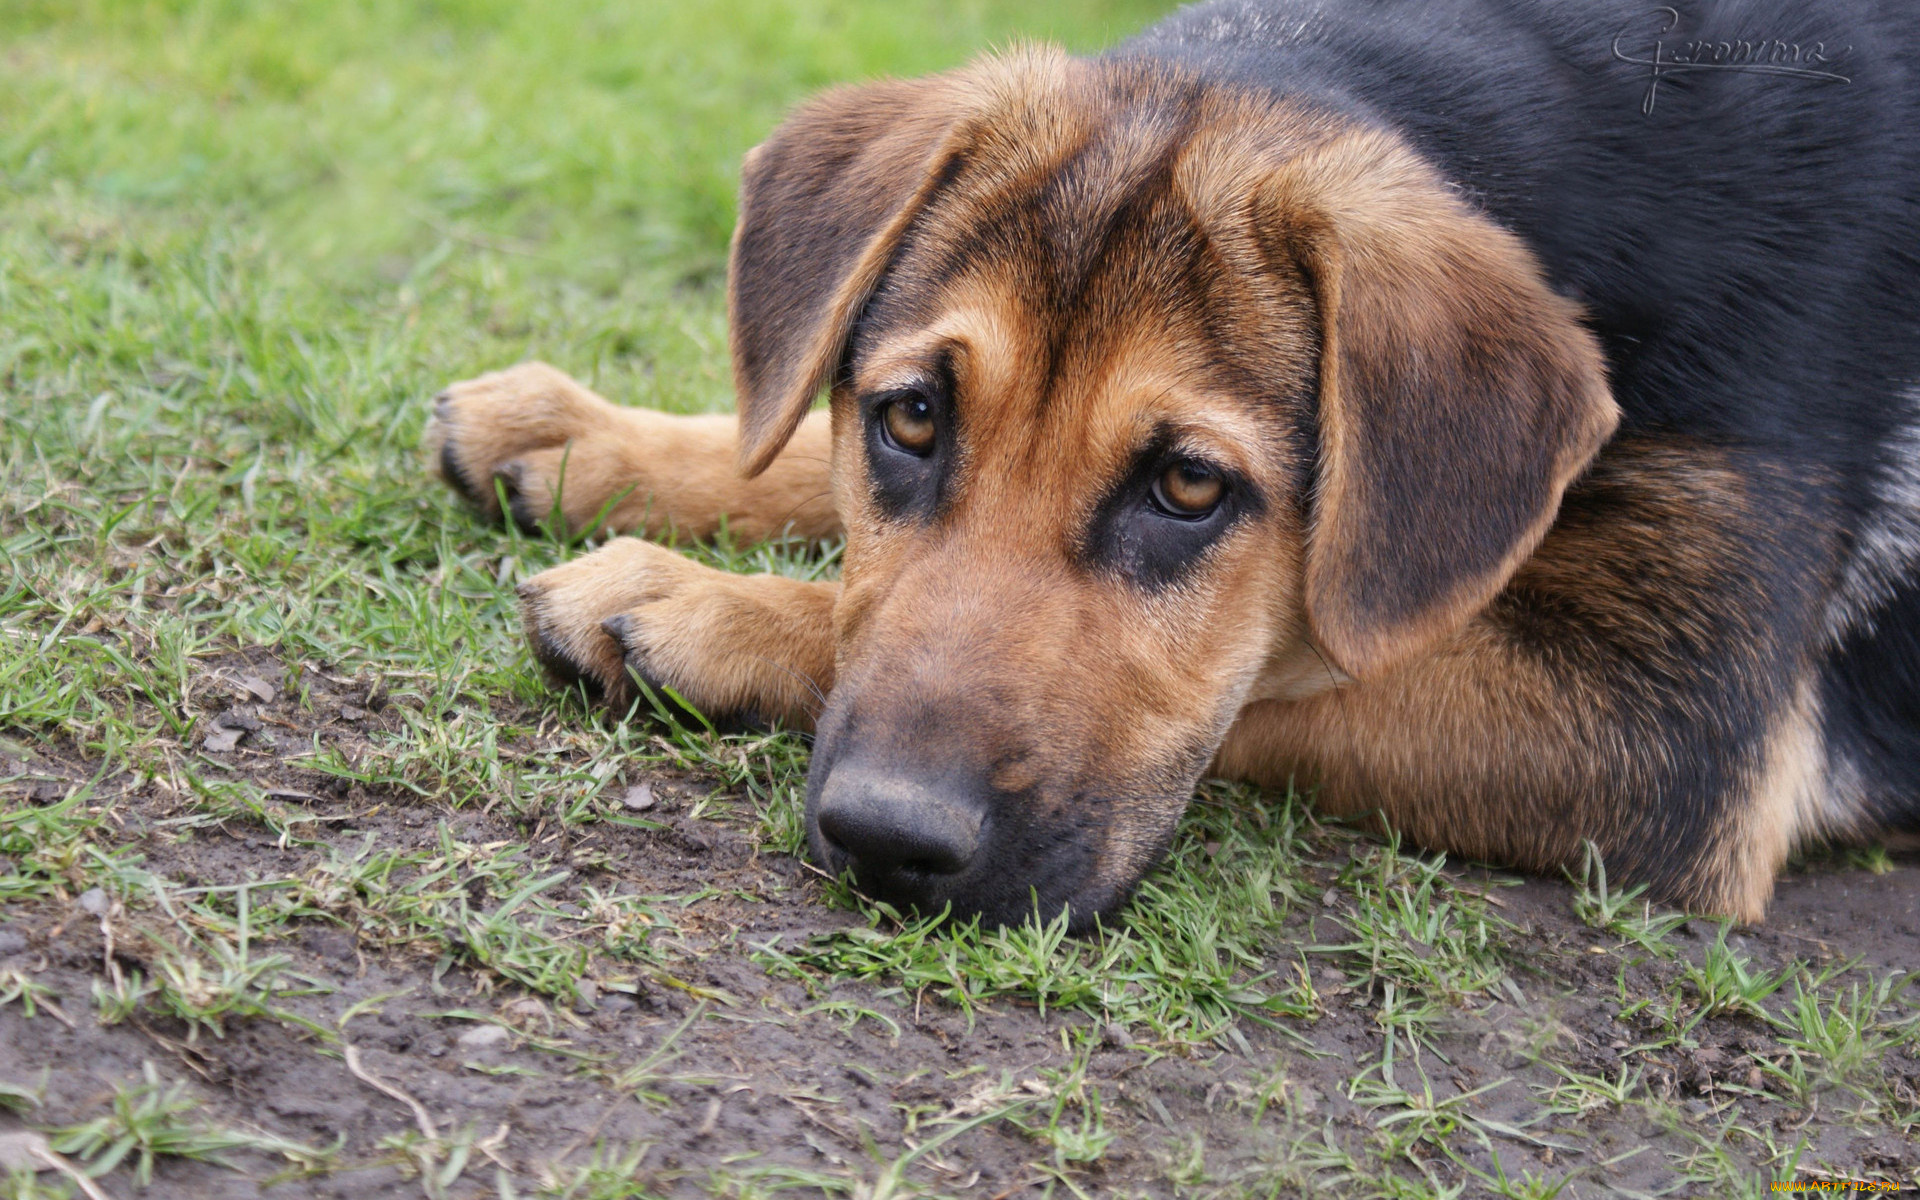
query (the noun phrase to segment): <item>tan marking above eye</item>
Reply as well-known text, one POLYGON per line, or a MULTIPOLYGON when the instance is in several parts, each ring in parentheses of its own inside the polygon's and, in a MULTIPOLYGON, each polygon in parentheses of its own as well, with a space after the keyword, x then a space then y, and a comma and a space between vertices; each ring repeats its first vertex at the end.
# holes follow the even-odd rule
POLYGON ((1224 482, 1218 473, 1206 466, 1189 461, 1173 465, 1157 479, 1154 485, 1155 497, 1167 510, 1177 515, 1191 517, 1204 516, 1218 504, 1224 493, 1224 482))
POLYGON ((909 397, 888 402, 881 415, 888 437, 901 449, 913 454, 926 454, 932 450, 936 439, 936 428, 930 403, 923 397, 909 397))

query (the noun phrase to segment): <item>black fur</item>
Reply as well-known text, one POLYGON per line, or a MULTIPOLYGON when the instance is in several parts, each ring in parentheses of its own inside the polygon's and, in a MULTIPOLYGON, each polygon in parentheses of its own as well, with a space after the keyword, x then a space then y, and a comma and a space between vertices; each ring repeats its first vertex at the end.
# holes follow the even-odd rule
POLYGON ((1735 72, 1671 75, 1661 81, 1652 113, 1641 113, 1650 71, 1613 58, 1616 35, 1625 53, 1649 49, 1660 5, 1642 0, 1504 3, 1499 0, 1392 0, 1248 4, 1234 0, 1190 7, 1113 53, 1176 61, 1205 75, 1306 98, 1395 129, 1536 252, 1557 289, 1584 305, 1606 347, 1624 429, 1675 430, 1775 448, 1808 468, 1827 467, 1856 503, 1904 411, 1894 393, 1920 379, 1920 18, 1908 0, 1850 0, 1812 5, 1786 0, 1679 5, 1680 23, 1665 41, 1762 37, 1840 50, 1847 84, 1735 72))
MULTIPOLYGON (((1219 367, 1300 457, 1302 516, 1337 482, 1314 462, 1330 412, 1349 432, 1385 415, 1370 468, 1383 473, 1358 538, 1377 538, 1351 600, 1402 617, 1457 576, 1494 576, 1532 514, 1547 512, 1562 479, 1526 452, 1550 433, 1525 402, 1592 379, 1546 353, 1514 356, 1512 335, 1566 318, 1475 301, 1471 267, 1396 274, 1385 326, 1427 306, 1463 308, 1456 353, 1392 346, 1391 329, 1354 345, 1373 378, 1338 359, 1361 416, 1335 412, 1304 375, 1260 374, 1267 357, 1208 322, 1221 271, 1197 224, 1170 196, 1170 156, 1214 87, 1270 94, 1291 118, 1307 111, 1394 131, 1482 213, 1530 247, 1551 287, 1578 305, 1600 345, 1622 421, 1616 437, 1566 493, 1554 528, 1486 611, 1503 661, 1561 706, 1486 708, 1519 726, 1484 730, 1487 746, 1431 745, 1417 776, 1401 761, 1349 781, 1356 796, 1425 791, 1391 811, 1417 840, 1474 853, 1552 869, 1595 841, 1621 879, 1651 884, 1654 897, 1730 907, 1757 903, 1720 886, 1753 854, 1778 854, 1791 834, 1855 836, 1920 825, 1920 36, 1910 0, 1730 0, 1663 8, 1646 0, 1230 0, 1191 7, 1112 52, 1104 97, 1116 114, 1048 176, 976 213, 958 196, 970 164, 919 148, 882 175, 900 204, 907 176, 934 178, 839 354, 843 387, 888 333, 927 324, 949 280, 985 262, 1047 322, 1041 396, 1116 327, 1104 305, 1149 289, 1213 336, 1219 367), (1423 800, 1436 791, 1479 805, 1470 820, 1421 828, 1423 800), (1819 708, 1823 746, 1787 736, 1810 698, 1819 708), (1163 150, 1132 164, 1119 145, 1163 150), (1826 790, 1799 787, 1818 768, 1826 790)), ((807 802, 816 836, 824 784, 840 761, 939 764, 914 786, 958 812, 960 794, 980 805, 979 842, 954 870, 913 866, 963 856, 879 853, 863 882, 897 898, 1001 918, 1068 906, 1081 926, 1118 902, 1133 879, 1095 869, 1107 803, 1075 777, 995 791, 990 765, 1003 749, 1039 746, 974 680, 863 701, 863 679, 842 674, 820 724, 807 802)), ((1174 449, 1166 437, 1143 449, 1077 534, 1080 567, 1117 573, 1148 591, 1174 587, 1232 524, 1270 502, 1234 478, 1219 510, 1195 523, 1151 512, 1146 492, 1174 449)), ((936 524, 968 402, 949 385, 933 457, 901 456, 868 437, 876 499, 891 519, 936 524)), ((1314 314, 1276 309, 1262 318, 1310 341, 1314 314)), ((815 851, 832 870, 857 864, 845 847, 815 836, 815 851)), ((1364 286, 1342 286, 1345 312, 1366 312, 1364 286)), ((889 830, 848 820, 858 842, 889 830)), ((775 290, 779 314, 805 289, 775 290)), ((1547 405, 1569 424, 1587 409, 1547 405)), ((1310 246, 1295 267, 1312 283, 1310 246)))
POLYGON ((1178 584, 1203 560, 1207 550, 1238 521, 1265 511, 1265 500, 1248 480, 1214 465, 1208 468, 1223 478, 1224 490, 1218 504, 1202 517, 1185 517, 1162 511, 1151 498, 1154 481, 1180 460, 1172 431, 1163 429, 1139 454, 1131 470, 1120 478, 1096 507, 1093 519, 1081 543, 1080 560, 1090 569, 1111 571, 1145 589, 1157 590, 1178 584))
MULTIPOLYGON (((1914 431, 1920 428, 1920 13, 1909 0, 1737 0, 1729 3, 1641 0, 1353 0, 1265 4, 1228 0, 1188 8, 1111 53, 1178 64, 1208 80, 1266 90, 1398 131, 1490 216, 1532 247, 1555 289, 1582 305, 1607 354, 1611 387, 1624 412, 1620 437, 1691 446, 1739 471, 1747 501, 1730 529, 1730 574, 1674 618, 1675 642, 1654 655, 1571 636, 1583 623, 1517 587, 1496 608, 1518 637, 1539 639, 1542 655, 1597 655, 1643 703, 1633 721, 1670 744, 1674 771, 1703 777, 1636 781, 1656 794, 1721 795, 1726 767, 1765 733, 1761 723, 1806 664, 1818 664, 1830 765, 1857 803, 1833 816, 1833 833, 1920 827, 1920 527, 1903 513, 1920 502, 1914 431), (1838 620, 1849 575, 1865 564, 1894 576, 1838 620), (1754 70, 1685 70, 1690 61, 1801 66, 1845 81, 1754 70), (1713 632, 1689 642, 1681 629, 1713 632)), ((1679 827, 1643 830, 1625 841, 1685 859, 1718 814, 1684 805, 1647 818, 1679 827)), ((1606 481, 1607 451, 1592 483, 1570 492, 1563 521, 1623 520, 1630 505, 1606 481)), ((1658 863, 1640 862, 1638 874, 1665 875, 1658 863)))

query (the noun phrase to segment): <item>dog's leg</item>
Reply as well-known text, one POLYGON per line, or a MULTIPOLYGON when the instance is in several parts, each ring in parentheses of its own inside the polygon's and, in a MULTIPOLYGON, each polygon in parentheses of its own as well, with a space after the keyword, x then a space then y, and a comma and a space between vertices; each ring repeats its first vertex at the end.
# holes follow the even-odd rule
POLYGON ((575 534, 603 517, 605 529, 653 536, 711 537, 724 525, 739 539, 750 541, 788 534, 815 540, 837 535, 842 527, 829 490, 829 424, 825 411, 810 416, 765 473, 748 480, 737 471, 737 421, 731 416, 679 416, 613 405, 546 363, 530 362, 450 386, 437 396, 424 441, 440 476, 490 518, 501 516, 496 484, 505 492, 509 517, 529 530, 556 513, 575 534))
POLYGON ((582 683, 618 710, 633 702, 635 675, 655 688, 665 684, 710 718, 809 729, 834 679, 833 609, 839 584, 804 582, 771 575, 743 576, 715 570, 662 547, 633 538, 619 538, 590 553, 535 576, 520 588, 525 626, 535 655, 564 684, 582 683))
POLYGON ((1481 624, 1429 660, 1380 685, 1348 685, 1299 702, 1259 701, 1243 710, 1215 759, 1213 773, 1270 787, 1311 787, 1321 812, 1354 817, 1372 814, 1422 848, 1545 873, 1580 869, 1586 841, 1597 846, 1614 885, 1652 884, 1652 897, 1699 912, 1755 921, 1763 917, 1778 870, 1824 804, 1828 783, 1818 707, 1810 685, 1781 697, 1754 697, 1772 709, 1764 725, 1716 745, 1713 726, 1664 729, 1621 712, 1635 700, 1554 672, 1509 644, 1501 631, 1481 624))

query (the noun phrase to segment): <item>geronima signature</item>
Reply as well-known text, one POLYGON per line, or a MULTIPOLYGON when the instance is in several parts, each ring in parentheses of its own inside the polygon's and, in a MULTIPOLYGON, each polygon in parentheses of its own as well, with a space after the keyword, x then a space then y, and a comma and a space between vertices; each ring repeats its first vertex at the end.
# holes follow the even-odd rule
POLYGON ((1625 28, 1612 41, 1613 58, 1650 70, 1641 112, 1650 115, 1654 109, 1660 83, 1667 76, 1693 72, 1725 71, 1783 76, 1826 82, 1851 83, 1850 78, 1823 67, 1835 65, 1852 50, 1851 46, 1829 53, 1824 42, 1804 44, 1775 39, 1716 41, 1705 39, 1684 41, 1670 47, 1661 38, 1674 30, 1682 17, 1677 9, 1659 6, 1648 14, 1665 22, 1655 33, 1649 57, 1635 57, 1622 51, 1622 43, 1633 34, 1625 28))

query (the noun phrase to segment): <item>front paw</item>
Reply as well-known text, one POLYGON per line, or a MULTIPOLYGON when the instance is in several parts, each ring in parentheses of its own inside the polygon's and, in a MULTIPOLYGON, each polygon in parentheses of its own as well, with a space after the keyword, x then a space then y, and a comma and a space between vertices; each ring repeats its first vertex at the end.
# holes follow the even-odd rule
POLYGON ((739 576, 707 567, 655 544, 623 537, 591 553, 535 576, 520 588, 526 631, 535 656, 563 686, 580 686, 618 712, 627 710, 638 697, 642 681, 661 697, 668 688, 716 725, 735 727, 777 721, 808 729, 831 681, 833 586, 768 576, 739 576))
POLYGON ((592 696, 620 709, 630 705, 637 691, 627 664, 629 651, 617 632, 636 610, 697 584, 700 573, 710 571, 673 551, 637 539, 621 537, 594 551, 534 576, 518 588, 524 625, 533 654, 562 686, 583 685, 592 696))
POLYGON ((499 520, 505 498, 505 514, 524 530, 534 532, 552 516, 559 515, 567 531, 577 533, 594 520, 608 500, 634 483, 620 453, 617 410, 563 373, 541 362, 528 362, 449 386, 437 395, 422 441, 438 476, 485 516, 499 520))
POLYGON ((562 686, 580 686, 618 712, 626 710, 639 698, 641 682, 662 698, 668 688, 714 722, 732 725, 756 720, 751 692, 733 670, 730 627, 752 618, 748 580, 698 564, 678 553, 638 539, 625 538, 536 576, 519 588, 527 636, 536 658, 562 686))

